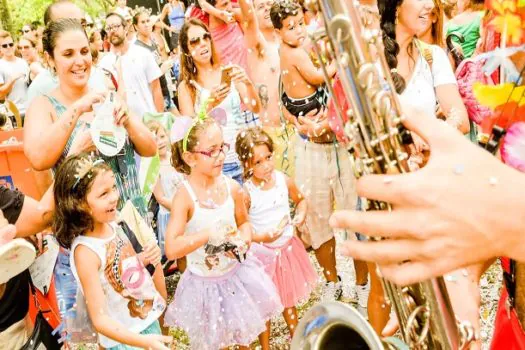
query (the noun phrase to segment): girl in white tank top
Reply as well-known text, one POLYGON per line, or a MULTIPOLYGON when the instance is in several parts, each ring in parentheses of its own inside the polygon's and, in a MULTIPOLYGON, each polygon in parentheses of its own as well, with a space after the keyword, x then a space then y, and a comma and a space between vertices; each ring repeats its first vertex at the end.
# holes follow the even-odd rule
MULTIPOLYGON (((142 247, 132 231, 126 226, 116 224, 119 193, 115 186, 115 176, 105 161, 83 154, 67 157, 55 175, 55 216, 54 231, 58 242, 65 248, 71 250, 70 257, 71 270, 80 288, 79 298, 83 297, 98 339, 98 343, 105 349, 142 348, 164 348, 163 343, 171 341, 171 337, 162 337, 158 319, 166 309, 166 291, 164 278, 160 264, 161 257, 160 250, 154 241, 142 247)), ((75 321, 87 329, 89 320, 77 315, 75 321)), ((77 305, 85 304, 79 299, 77 305)))
POLYGON ((252 231, 243 201, 243 193, 239 184, 221 174, 229 146, 224 142, 221 129, 213 119, 208 118, 203 121, 195 122, 186 133, 186 137, 172 145, 173 153, 172 162, 178 171, 187 174, 187 178, 173 199, 172 211, 166 233, 166 257, 171 260, 187 256, 187 269, 183 274, 176 290, 173 303, 169 305, 165 318, 166 325, 182 327, 189 336, 192 349, 218 349, 236 345, 249 346, 266 328, 266 322, 273 316, 283 310, 275 287, 258 260, 251 255, 246 256, 246 250, 251 240, 252 231))
POLYGON ((301 302, 307 300, 317 281, 317 275, 301 240, 294 235, 294 227, 303 225, 306 217, 307 203, 293 181, 281 172, 274 169, 272 139, 260 127, 247 129, 239 135, 236 142, 236 150, 242 163, 246 180, 245 188, 248 195, 245 201, 249 211, 249 218, 254 230, 253 240, 262 244, 252 244, 251 251, 265 266, 266 271, 271 277, 279 293, 284 309, 283 315, 292 337, 297 324, 297 316, 296 305, 301 302), (293 200, 297 206, 295 218, 291 220, 290 215, 289 198, 293 200))

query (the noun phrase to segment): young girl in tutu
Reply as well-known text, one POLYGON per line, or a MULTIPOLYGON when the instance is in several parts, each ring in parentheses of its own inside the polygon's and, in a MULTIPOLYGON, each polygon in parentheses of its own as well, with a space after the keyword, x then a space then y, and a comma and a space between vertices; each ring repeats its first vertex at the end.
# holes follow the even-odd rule
POLYGON ((147 125, 150 130, 155 134, 158 149, 158 153, 160 160, 160 170, 159 177, 152 193, 160 206, 157 218, 158 238, 160 248, 163 255, 165 255, 165 235, 166 229, 169 219, 173 196, 179 187, 184 176, 178 172, 171 166, 170 161, 171 153, 169 136, 162 124, 156 121, 150 121, 147 125))
POLYGON ((236 151, 243 166, 245 176, 246 204, 249 210, 249 218, 254 230, 253 241, 260 241, 263 245, 252 245, 251 251, 258 259, 264 263, 267 273, 271 276, 278 290, 284 309, 283 315, 292 337, 298 321, 296 307, 299 302, 308 299, 316 284, 317 276, 302 242, 294 234, 294 227, 303 225, 306 217, 307 203, 294 182, 283 173, 274 169, 273 154, 273 142, 269 135, 260 128, 256 127, 242 131, 237 137, 236 144, 236 151), (297 207, 295 218, 291 221, 290 216, 289 197, 293 200, 297 207))
POLYGON ((56 173, 54 192, 56 209, 53 228, 58 241, 63 247, 71 250, 70 261, 73 275, 81 287, 91 321, 98 335, 99 344, 105 349, 133 349, 137 348, 160 349, 169 349, 163 344, 171 341, 171 337, 162 336, 158 320, 165 309, 166 292, 162 270, 159 265, 154 269, 150 263, 157 264, 160 260, 160 250, 156 244, 147 245, 142 253, 137 254, 142 248, 137 245, 137 240, 133 237, 128 237, 121 226, 116 223, 117 207, 119 193, 116 187, 114 174, 102 159, 96 159, 83 153, 66 159, 56 173), (154 273, 152 279, 149 272, 154 273))
POLYGON ((270 318, 283 310, 275 287, 258 260, 244 254, 251 239, 252 230, 245 207, 242 189, 238 183, 222 175, 222 168, 229 145, 224 143, 221 128, 211 119, 200 116, 192 123, 182 140, 172 144, 172 163, 178 171, 188 175, 175 195, 166 237, 166 254, 169 260, 187 256, 187 267, 177 287, 173 303, 169 305, 165 318, 166 325, 182 327, 189 336, 192 349, 219 349, 235 345, 247 347, 262 333, 260 340, 264 349, 269 349, 269 333, 267 327, 270 318))

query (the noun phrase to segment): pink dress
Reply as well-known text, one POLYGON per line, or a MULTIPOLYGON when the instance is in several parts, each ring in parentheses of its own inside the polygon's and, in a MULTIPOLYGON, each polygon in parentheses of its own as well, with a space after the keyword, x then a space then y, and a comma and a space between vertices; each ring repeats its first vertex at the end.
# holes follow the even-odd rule
MULTIPOLYGON (((299 303, 308 299, 317 282, 317 276, 302 242, 293 233, 293 226, 289 223, 284 230, 283 235, 273 242, 262 244, 252 244, 248 254, 252 254, 263 263, 265 270, 272 279, 281 298, 282 305, 286 308, 294 307, 299 303)), ((268 190, 262 190, 249 181, 245 185, 250 195, 251 201, 249 217, 255 231, 259 233, 266 232, 277 228, 285 215, 290 219, 290 214, 288 191, 285 175, 278 171, 274 171, 276 185, 268 190)))

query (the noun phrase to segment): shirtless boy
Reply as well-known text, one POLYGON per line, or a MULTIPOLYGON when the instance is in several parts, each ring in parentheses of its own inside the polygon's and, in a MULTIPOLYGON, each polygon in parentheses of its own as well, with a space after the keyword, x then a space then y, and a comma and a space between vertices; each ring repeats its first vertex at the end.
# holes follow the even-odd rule
MULTIPOLYGON (((341 295, 341 284, 337 274, 335 254, 335 240, 334 233, 327 222, 334 209, 334 201, 337 208, 355 209, 357 200, 355 187, 356 183, 349 154, 344 147, 339 147, 325 117, 309 117, 317 110, 319 115, 323 115, 322 111, 327 103, 321 100, 318 87, 324 83, 324 77, 321 70, 315 67, 306 51, 301 46, 306 36, 303 11, 298 4, 290 1, 282 1, 273 3, 270 13, 272 22, 281 39, 280 59, 284 93, 280 98, 288 111, 295 116, 291 118, 303 138, 296 141, 295 153, 296 169, 300 169, 295 176, 297 184, 303 191, 309 203, 309 207, 306 223, 309 232, 304 232, 301 238, 313 247, 316 257, 323 270, 324 277, 327 281, 323 294, 323 299, 338 299, 341 295)), ((332 77, 336 70, 333 63, 327 68, 332 77)))
MULTIPOLYGON (((312 110, 320 111, 326 104, 327 95, 321 88, 325 81, 322 69, 315 66, 302 44, 306 38, 306 27, 303 12, 299 4, 289 1, 275 2, 271 10, 271 20, 281 39, 282 44, 279 50, 281 67, 281 73, 284 91, 280 97, 283 104, 290 113, 296 117, 305 116, 312 110)), ((327 67, 327 72, 330 77, 334 76, 336 72, 335 62, 331 62, 327 67)))

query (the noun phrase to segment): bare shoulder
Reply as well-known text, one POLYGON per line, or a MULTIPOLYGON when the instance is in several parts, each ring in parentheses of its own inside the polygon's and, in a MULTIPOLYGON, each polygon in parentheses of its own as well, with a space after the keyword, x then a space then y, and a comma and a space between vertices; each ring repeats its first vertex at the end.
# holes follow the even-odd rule
POLYGON ((82 244, 78 244, 75 248, 73 253, 75 262, 83 262, 75 264, 80 267, 81 266, 87 265, 91 268, 94 264, 97 268, 100 268, 101 262, 99 256, 90 248, 82 244))
POLYGON ((35 97, 29 106, 26 115, 26 120, 38 120, 42 123, 43 122, 47 124, 52 123, 55 117, 55 111, 53 106, 51 102, 47 96, 40 95, 42 96, 35 97), (34 115, 34 118, 31 117, 34 115))
POLYGON ((231 195, 235 198, 240 195, 243 196, 243 191, 244 193, 243 187, 236 181, 228 177, 226 177, 226 180, 228 184, 231 191, 231 195))
POLYGON ((189 90, 189 85, 186 80, 182 80, 179 84, 178 87, 179 91, 181 91, 188 92, 189 90))

